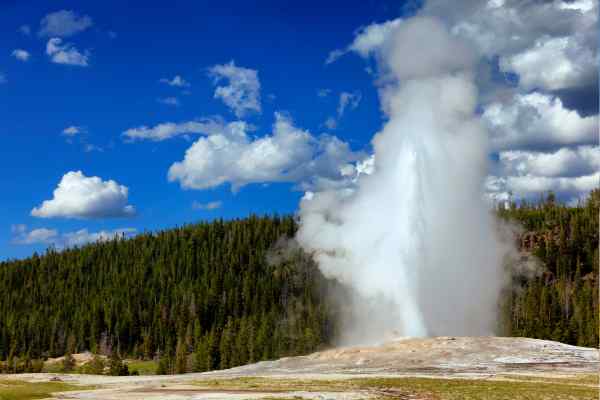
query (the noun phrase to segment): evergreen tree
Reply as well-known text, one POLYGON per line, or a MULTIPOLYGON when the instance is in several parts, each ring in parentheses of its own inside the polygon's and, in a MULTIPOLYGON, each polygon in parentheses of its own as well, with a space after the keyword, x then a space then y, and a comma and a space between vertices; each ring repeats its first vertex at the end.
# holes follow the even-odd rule
POLYGON ((179 339, 177 345, 176 349, 175 364, 175 368, 174 372, 177 374, 182 374, 187 372, 187 355, 186 346, 183 340, 179 339))

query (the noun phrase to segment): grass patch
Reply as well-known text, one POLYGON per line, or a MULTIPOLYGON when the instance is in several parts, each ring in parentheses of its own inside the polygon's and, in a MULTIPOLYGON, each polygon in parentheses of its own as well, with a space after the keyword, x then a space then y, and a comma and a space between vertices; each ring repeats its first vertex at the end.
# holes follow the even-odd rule
POLYGON ((64 373, 73 374, 80 374, 84 373, 84 364, 74 367, 71 371, 67 372, 63 371, 63 366, 62 362, 55 362, 51 363, 44 363, 44 365, 41 372, 46 373, 53 373, 60 374, 64 373))
POLYGON ((88 387, 71 385, 63 382, 37 382, 33 383, 24 381, 0 379, 0 400, 20 400, 41 399, 50 398, 52 393, 77 390, 85 390, 90 388, 88 387))
POLYGON ((353 384, 363 387, 383 389, 406 390, 410 393, 429 394, 435 399, 450 400, 543 400, 598 399, 598 388, 583 386, 569 383, 531 382, 521 381, 517 382, 494 380, 441 379, 427 378, 390 378, 388 379, 363 379, 353 380, 353 384))
POLYGON ((593 385, 598 386, 600 383, 600 376, 593 374, 583 374, 566 377, 549 377, 541 376, 519 375, 499 375, 498 380, 512 380, 529 382, 554 383, 577 385, 593 385))
POLYGON ((137 360, 124 360, 128 366, 131 375, 135 370, 141 375, 155 375, 157 370, 158 362, 150 360, 149 361, 137 360))
POLYGON ((61 362, 54 362, 52 363, 44 362, 43 369, 42 367, 42 372, 47 373, 62 373, 63 366, 61 362))
POLYGON ((324 391, 342 391, 346 389, 349 381, 341 380, 305 380, 299 379, 293 380, 280 378, 242 377, 241 378, 221 379, 213 379, 196 381, 191 384, 207 389, 232 390, 240 390, 278 392, 301 391, 315 392, 324 391))
MULTIPOLYGON (((131 376, 136 370, 139 375, 155 375, 157 369, 158 363, 152 360, 146 361, 133 359, 124 361, 128 366, 130 374, 131 376)), ((52 373, 65 373, 63 370, 63 364, 60 362, 56 362, 52 363, 45 363, 41 372, 52 373)), ((77 366, 73 370, 68 372, 71 374, 80 374, 91 373, 85 368, 91 361, 88 362, 77 366)), ((105 359, 105 365, 109 362, 105 359)))
POLYGON ((280 392, 300 391, 317 392, 354 391, 372 395, 382 398, 407 398, 412 395, 420 398, 436 400, 550 400, 599 399, 598 388, 587 386, 592 379, 589 375, 580 378, 546 381, 529 381, 525 379, 517 381, 425 378, 373 378, 338 380, 299 380, 275 378, 243 378, 194 381, 195 385, 208 389, 261 391, 280 392))

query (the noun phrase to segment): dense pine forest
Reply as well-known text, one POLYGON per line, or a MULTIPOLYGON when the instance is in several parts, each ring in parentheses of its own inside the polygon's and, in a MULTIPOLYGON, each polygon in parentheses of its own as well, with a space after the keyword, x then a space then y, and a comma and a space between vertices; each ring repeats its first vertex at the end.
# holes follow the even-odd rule
POLYGON ((549 339, 581 346, 598 347, 599 341, 599 291, 599 255, 598 251, 600 190, 595 189, 585 202, 571 207, 557 203, 552 193, 534 205, 523 202, 499 209, 499 215, 504 219, 516 222, 524 230, 519 236, 519 247, 522 252, 535 256, 541 263, 536 269, 521 276, 514 276, 512 290, 507 291, 504 301, 505 306, 506 330, 510 335, 549 339))
POLYGON ((143 234, 131 239, 118 239, 59 252, 50 250, 42 256, 35 255, 25 260, 0 263, 0 359, 8 360, 9 369, 18 369, 16 359, 31 360, 87 350, 103 354, 117 353, 129 357, 160 360, 159 372, 201 371, 224 368, 272 358, 309 352, 328 342, 334 334, 331 315, 325 300, 327 293, 336 283, 324 280, 315 264, 299 251, 277 258, 272 250, 278 241, 294 235, 296 225, 292 217, 253 217, 248 219, 195 224, 154 234, 143 234))
MULTIPOLYGON (((111 355, 118 375, 120 366, 117 356, 159 361, 158 373, 176 373, 226 368, 256 361, 307 353, 331 344, 336 334, 335 316, 340 312, 338 306, 328 300, 330 291, 344 291, 336 282, 325 279, 307 255, 280 244, 293 236, 298 226, 292 217, 250 217, 245 219, 195 224, 156 233, 145 233, 130 239, 119 238, 61 251, 50 249, 43 255, 0 263, 0 361, 0 369, 9 372, 32 371, 40 359, 65 355, 88 350, 97 354, 111 355)), ((498 208, 499 217, 523 227, 517 239, 522 252, 536 257, 540 264, 530 273, 516 275, 503 297, 504 328, 507 334, 550 339, 578 345, 598 346, 598 212, 600 192, 595 190, 583 204, 570 207, 557 203, 551 194, 536 204, 520 203, 498 208)))

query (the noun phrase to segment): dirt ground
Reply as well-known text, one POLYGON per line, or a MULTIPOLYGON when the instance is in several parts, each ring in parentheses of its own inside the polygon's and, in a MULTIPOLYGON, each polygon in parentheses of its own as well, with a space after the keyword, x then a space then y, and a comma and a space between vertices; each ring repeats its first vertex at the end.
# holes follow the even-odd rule
MULTIPOLYGON (((337 348, 308 355, 258 363, 222 371, 163 376, 139 376, 117 377, 70 374, 34 374, 12 375, 7 378, 36 382, 46 382, 54 378, 72 384, 94 386, 93 390, 67 392, 55 394, 55 398, 74 399, 136 400, 141 399, 245 399, 268 398, 343 399, 385 398, 418 399, 447 399, 462 398, 435 394, 440 382, 450 382, 449 393, 456 393, 462 381, 496 384, 485 389, 494 394, 504 390, 509 398, 598 398, 591 395, 598 392, 599 353, 597 349, 577 347, 555 342, 523 338, 479 337, 439 337, 435 338, 400 338, 378 346, 337 348), (569 389, 563 397, 520 397, 519 390, 530 392, 534 388, 563 384, 569 389)), ((497 398, 486 396, 470 398, 497 398)))

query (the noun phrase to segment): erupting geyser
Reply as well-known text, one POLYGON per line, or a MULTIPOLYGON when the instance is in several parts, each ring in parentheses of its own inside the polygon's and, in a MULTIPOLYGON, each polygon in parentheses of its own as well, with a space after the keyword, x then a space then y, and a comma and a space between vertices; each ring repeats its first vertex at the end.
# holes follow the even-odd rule
POLYGON ((353 191, 324 191, 302 200, 300 213, 301 224, 297 239, 304 248, 312 252, 323 273, 352 287, 358 295, 352 326, 348 327, 346 342, 371 342, 381 340, 385 334, 393 331, 405 336, 456 335, 491 335, 496 328, 498 299, 503 282, 502 258, 506 248, 497 236, 494 218, 483 195, 483 182, 487 171, 488 139, 476 113, 477 93, 474 77, 477 61, 475 54, 463 43, 449 33, 441 22, 432 18, 416 17, 397 24, 375 51, 380 77, 378 81, 382 107, 388 119, 383 128, 372 140, 375 164, 373 174, 360 176, 353 191))

